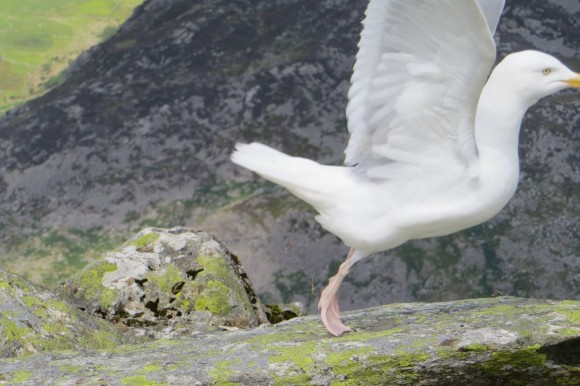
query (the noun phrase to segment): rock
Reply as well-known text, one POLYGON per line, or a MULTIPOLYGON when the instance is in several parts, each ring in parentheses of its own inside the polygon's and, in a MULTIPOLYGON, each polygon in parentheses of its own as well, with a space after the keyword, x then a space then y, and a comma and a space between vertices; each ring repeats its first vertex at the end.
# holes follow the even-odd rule
POLYGON ((86 314, 42 287, 34 284, 17 275, 8 273, 0 268, 0 357, 20 357, 44 351, 80 349, 112 349, 123 343, 131 342, 113 325, 97 317, 86 314))
POLYGON ((295 302, 294 303, 274 305, 269 304, 265 305, 265 310, 268 320, 272 323, 279 323, 283 321, 291 320, 291 319, 305 315, 304 306, 301 302, 295 302))
POLYGON ((237 257, 229 252, 222 244, 206 233, 179 227, 171 229, 148 228, 140 232, 120 248, 106 254, 104 258, 90 265, 86 270, 59 286, 59 290, 81 309, 115 323, 121 323, 131 328, 134 333, 159 338, 166 338, 214 330, 220 326, 239 328, 250 328, 268 322, 263 306, 255 294, 247 276, 237 257))
POLYGON ((524 385, 533 386, 577 384, 580 374, 580 301, 556 301, 501 297, 428 304, 422 303, 398 304, 344 313, 345 322, 358 331, 336 338, 329 335, 316 316, 303 317, 268 327, 208 334, 123 347, 107 352, 52 352, 15 360, 0 360, 0 378, 8 383, 23 380, 30 384, 43 384, 47 379, 56 380, 61 384, 112 384, 222 385, 227 384, 258 385, 286 384, 339 385, 434 385, 449 386, 469 384, 473 386, 506 385, 524 385))

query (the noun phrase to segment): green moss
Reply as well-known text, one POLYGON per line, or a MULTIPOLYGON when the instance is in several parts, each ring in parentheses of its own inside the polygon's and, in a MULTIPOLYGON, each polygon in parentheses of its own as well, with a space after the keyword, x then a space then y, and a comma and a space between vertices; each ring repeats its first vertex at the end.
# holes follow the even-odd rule
POLYGON ((38 298, 37 296, 25 295, 20 298, 20 300, 30 308, 33 308, 41 306, 44 304, 44 301, 38 298))
POLYGON ((332 341, 326 339, 322 340, 318 339, 312 340, 307 337, 311 334, 303 331, 311 331, 316 329, 318 323, 312 323, 317 325, 300 326, 302 331, 298 332, 293 332, 281 333, 275 330, 270 334, 255 336, 245 342, 250 344, 249 350, 261 350, 266 346, 271 354, 268 359, 270 365, 269 367, 274 378, 274 385, 284 384, 289 385, 308 384, 311 379, 311 374, 315 372, 316 362, 314 358, 321 353, 329 349, 326 343, 332 341))
POLYGON ((64 324, 60 323, 44 323, 42 326, 45 331, 53 335, 60 335, 65 333, 68 332, 67 328, 64 324))
POLYGON ((559 313, 566 315, 569 321, 572 323, 580 326, 580 302, 576 301, 563 301, 559 303, 559 304, 555 306, 555 310, 559 313))
POLYGON ((131 245, 135 246, 138 251, 140 251, 144 249, 150 248, 152 245, 160 236, 158 233, 152 232, 146 234, 131 242, 130 245, 131 245))
POLYGON ((6 281, 0 281, 0 290, 11 290, 12 288, 12 286, 6 281))
POLYGON ((113 272, 117 270, 117 265, 104 261, 100 261, 88 267, 80 276, 80 289, 79 294, 83 294, 86 299, 94 299, 102 293, 105 288, 102 284, 102 278, 106 272, 113 272))
POLYGON ((189 299, 181 298, 180 296, 180 298, 176 300, 175 305, 184 312, 190 312, 191 308, 191 302, 189 299))
POLYGON ((576 328, 566 328, 568 329, 563 329, 555 330, 555 332, 556 332, 562 336, 568 337, 573 336, 579 336, 580 334, 580 329, 576 328))
POLYGON ((107 309, 111 307, 114 303, 117 297, 117 292, 109 288, 104 288, 101 294, 100 301, 99 299, 99 304, 105 309, 107 309))
POLYGON ((515 351, 502 351, 492 353, 489 360, 476 366, 483 370, 486 373, 492 375, 500 375, 508 369, 514 368, 520 370, 531 368, 543 368, 547 357, 545 354, 541 354, 537 352, 541 345, 534 345, 515 351))
POLYGON ((165 365, 165 369, 168 373, 175 372, 175 371, 183 369, 185 367, 187 367, 187 365, 183 363, 170 363, 172 364, 167 364, 165 365))
POLYGON ((239 383, 231 382, 230 380, 231 376, 235 375, 235 371, 231 370, 231 366, 235 364, 239 364, 241 361, 241 359, 234 360, 225 360, 218 363, 215 366, 209 373, 212 378, 217 385, 236 385, 239 383))
POLYGON ((491 307, 482 309, 473 313, 476 315, 488 315, 492 316, 499 315, 506 316, 513 315, 521 313, 522 308, 514 305, 507 305, 501 304, 499 305, 495 305, 491 307))
POLYGON ((179 268, 172 264, 170 264, 163 269, 159 271, 155 271, 151 273, 147 276, 148 281, 155 284, 162 292, 167 294, 171 293, 172 289, 177 283, 185 281, 179 268))
POLYGON ((48 338, 43 336, 42 338, 36 339, 37 343, 37 348, 40 348, 45 351, 56 351, 67 350, 78 349, 78 342, 71 338, 70 336, 53 335, 48 338))
POLYGON ((25 339, 28 335, 32 333, 32 329, 25 327, 21 327, 16 323, 8 318, 5 312, 0 320, 0 326, 2 326, 2 334, 4 338, 8 340, 8 342, 13 342, 15 341, 24 343, 25 339))
MULTIPOLYGON (((223 285, 212 284, 213 288, 212 292, 220 296, 222 300, 227 296, 227 302, 221 308, 231 303, 230 296, 233 296, 239 303, 243 305, 246 310, 252 310, 253 308, 250 302, 243 286, 236 280, 237 276, 232 269, 221 256, 214 257, 201 255, 197 257, 197 262, 203 267, 203 271, 198 274, 199 278, 208 278, 208 286, 211 281, 219 282, 223 285), (223 290, 224 287, 229 289, 227 292, 223 290)), ((195 305, 195 309, 199 311, 198 300, 195 305)), ((216 303, 217 301, 212 302, 216 303)))
POLYGON ((309 374, 304 372, 299 368, 295 366, 290 362, 284 365, 284 375, 279 377, 274 374, 274 385, 303 385, 310 384, 311 378, 309 374))
POLYGON ((329 355, 325 362, 332 367, 332 371, 335 377, 331 384, 335 385, 377 385, 382 384, 395 385, 416 385, 420 377, 420 373, 417 367, 420 363, 424 362, 430 358, 425 353, 408 353, 392 355, 378 355, 374 354, 374 349, 368 347, 364 347, 359 349, 351 350, 329 355))
POLYGON ((162 370, 162 367, 160 365, 156 365, 150 364, 149 365, 145 365, 143 368, 140 372, 147 373, 151 372, 156 371, 162 370))
POLYGON ((121 384, 126 385, 133 385, 142 386, 157 385, 164 384, 149 379, 144 375, 136 375, 138 376, 125 377, 120 380, 121 384))
POLYGON ((68 365, 63 365, 59 368, 63 371, 70 374, 76 374, 82 370, 84 368, 80 366, 68 365))
POLYGON ((76 321, 76 316, 73 310, 65 303, 56 299, 51 299, 43 300, 36 296, 28 295, 24 295, 21 299, 24 304, 26 304, 30 311, 34 313, 40 320, 47 322, 48 323, 43 324, 44 329, 48 332, 60 333, 66 330, 65 326, 62 322, 62 318, 67 318, 72 321, 76 321), (57 313, 61 313, 60 317, 57 313))
POLYGON ((74 320, 76 318, 70 306, 66 303, 57 299, 49 299, 47 300, 46 300, 44 304, 45 304, 47 308, 51 309, 67 314, 70 318, 74 320))
POLYGON ((485 352, 489 350, 489 348, 487 345, 483 344, 472 344, 465 347, 464 348, 465 351, 481 352, 485 352))
POLYGON ((272 349, 278 352, 270 358, 270 363, 290 362, 296 365, 305 372, 312 368, 313 361, 311 356, 317 352, 317 342, 304 342, 298 346, 285 346, 281 345, 272 349))
POLYGON ((13 274, 6 274, 6 282, 3 288, 9 293, 14 295, 17 289, 19 293, 18 296, 21 296, 21 293, 25 295, 35 291, 31 286, 30 283, 25 280, 21 276, 13 274))
POLYGON ((429 358, 427 354, 414 352, 410 353, 399 354, 392 356, 378 356, 370 357, 369 361, 372 365, 367 368, 360 369, 358 376, 364 377, 370 383, 379 381, 383 384, 415 385, 420 378, 420 374, 416 366, 423 362, 427 361, 429 358))
POLYGON ((570 306, 576 308, 580 307, 580 301, 576 300, 561 300, 560 302, 559 300, 557 306, 570 306))
POLYGON ((11 381, 15 383, 25 382, 26 381, 33 375, 30 371, 17 370, 13 372, 12 373, 12 377, 11 381))
POLYGON ((367 347, 356 349, 337 352, 330 352, 324 362, 330 366, 335 376, 339 376, 343 375, 350 379, 352 374, 359 370, 361 366, 360 361, 365 359, 370 354, 375 352, 375 348, 367 347))
POLYGON ((207 277, 220 279, 222 281, 229 281, 231 271, 229 267, 223 259, 210 256, 199 255, 197 258, 198 263, 205 269, 199 273, 199 277, 207 277))
POLYGON ((111 307, 117 296, 117 291, 103 286, 102 280, 106 272, 113 272, 117 270, 117 265, 104 261, 100 261, 86 269, 80 276, 79 290, 78 295, 83 296, 87 299, 96 300, 98 299, 100 306, 104 309, 111 307))
POLYGON ((21 347, 21 351, 25 355, 44 350, 60 350, 77 348, 104 349, 115 347, 122 338, 121 333, 103 321, 97 320, 97 332, 92 332, 92 327, 88 327, 83 323, 78 324, 78 311, 62 301, 51 298, 44 300, 31 295, 23 295, 20 299, 27 305, 29 310, 39 318, 41 325, 34 328, 40 328, 39 332, 18 323, 11 313, 5 312, 0 314, 0 328, 3 338, 10 342, 14 342, 14 347, 21 347))
POLYGON ((213 280, 209 280, 205 287, 199 295, 195 302, 195 310, 197 311, 206 310, 216 315, 224 315, 230 312, 231 307, 230 304, 230 290, 224 283, 213 280))
POLYGON ((291 375, 285 376, 279 379, 275 379, 273 384, 276 386, 300 385, 302 385, 310 384, 311 377, 307 374, 299 374, 295 375, 291 375))

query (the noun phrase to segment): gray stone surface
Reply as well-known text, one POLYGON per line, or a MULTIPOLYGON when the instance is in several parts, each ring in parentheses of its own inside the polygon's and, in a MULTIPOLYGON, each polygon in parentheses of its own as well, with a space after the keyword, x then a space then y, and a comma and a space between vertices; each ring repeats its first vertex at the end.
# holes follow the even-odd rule
POLYGON ((8 384, 111 385, 133 384, 210 385, 240 384, 245 385, 309 384, 316 385, 439 385, 451 386, 469 384, 476 386, 503 385, 573 385, 580 379, 580 301, 554 301, 501 297, 429 304, 419 303, 399 304, 345 313, 345 322, 357 330, 340 338, 330 337, 316 316, 299 318, 273 326, 229 332, 218 332, 173 340, 162 340, 135 346, 122 346, 108 351, 51 352, 14 360, 0 360, 0 379, 8 384))
MULTIPOLYGON (((29 282, 18 275, 12 274, 0 269, 0 357, 19 357, 45 351, 57 350, 86 349, 109 349, 133 341, 125 336, 112 324, 106 322, 99 318, 85 313, 41 286, 29 282)), ((2 379, 0 374, 0 384, 2 379)))

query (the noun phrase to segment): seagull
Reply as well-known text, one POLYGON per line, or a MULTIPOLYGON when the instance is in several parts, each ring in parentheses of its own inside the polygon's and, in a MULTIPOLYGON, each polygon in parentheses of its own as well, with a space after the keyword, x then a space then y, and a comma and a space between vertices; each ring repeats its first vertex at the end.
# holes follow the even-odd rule
POLYGON ((260 143, 238 144, 231 157, 232 161, 283 187, 312 206, 318 213, 316 219, 325 229, 339 237, 351 250, 322 293, 318 306, 323 324, 335 337, 353 330, 341 322, 337 292, 344 278, 356 262, 374 253, 394 248, 410 240, 447 235, 487 221, 501 210, 515 193, 519 176, 518 139, 524 112, 540 99, 566 88, 580 88, 580 76, 549 54, 529 50, 508 55, 492 70, 497 54, 493 38, 505 0, 369 0, 348 95, 347 117, 349 136, 344 166, 327 166, 304 158, 292 157, 260 143))

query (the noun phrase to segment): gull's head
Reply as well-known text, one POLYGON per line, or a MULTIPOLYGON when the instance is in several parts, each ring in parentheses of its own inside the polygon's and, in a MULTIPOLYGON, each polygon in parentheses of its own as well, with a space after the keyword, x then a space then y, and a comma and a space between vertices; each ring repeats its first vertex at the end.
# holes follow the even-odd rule
POLYGON ((540 99, 544 97, 569 87, 580 88, 580 74, 572 71, 553 56, 541 52, 529 50, 516 53, 509 55, 498 65, 504 82, 524 99, 528 106, 532 105, 540 99))

